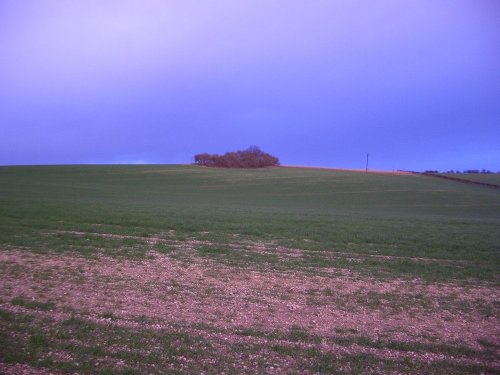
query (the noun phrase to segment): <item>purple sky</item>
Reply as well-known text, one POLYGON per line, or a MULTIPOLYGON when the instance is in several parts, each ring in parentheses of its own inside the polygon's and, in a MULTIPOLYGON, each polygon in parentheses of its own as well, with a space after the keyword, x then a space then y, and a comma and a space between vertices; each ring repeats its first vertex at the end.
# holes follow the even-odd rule
POLYGON ((385 0, 375 1, 295 0, 81 0, 0 0, 0 164, 125 163, 187 163, 196 152, 222 153, 255 145, 279 157, 283 164, 314 165, 363 169, 367 151, 370 155, 370 166, 375 169, 451 169, 484 168, 500 171, 500 2, 496 0, 385 0))

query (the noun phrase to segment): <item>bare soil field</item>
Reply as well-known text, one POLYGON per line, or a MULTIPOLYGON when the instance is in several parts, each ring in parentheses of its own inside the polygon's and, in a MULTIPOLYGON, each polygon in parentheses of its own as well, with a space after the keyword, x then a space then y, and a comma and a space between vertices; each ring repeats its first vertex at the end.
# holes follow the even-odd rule
MULTIPOLYGON (((151 251, 145 260, 118 259, 105 256, 89 258, 68 254, 38 254, 12 249, 0 252, 1 313, 7 316, 25 317, 46 334, 71 328, 71 322, 80 325, 91 325, 95 334, 89 337, 69 335, 50 339, 39 361, 66 363, 72 371, 78 371, 78 363, 93 361, 96 370, 106 368, 113 372, 127 367, 139 371, 224 372, 310 373, 335 371, 350 372, 356 369, 356 360, 370 358, 374 366, 362 365, 361 372, 386 372, 395 366, 395 371, 430 370, 435 366, 459 372, 500 371, 499 351, 500 345, 499 293, 497 288, 484 285, 474 287, 455 284, 422 283, 417 280, 376 280, 348 271, 319 275, 301 271, 251 270, 228 266, 196 255, 195 249, 202 241, 171 241, 172 245, 182 252, 183 258, 173 257, 151 251), (109 337, 100 337, 99 332, 126 330, 136 337, 151 333, 189 338, 182 353, 165 353, 154 345, 140 349, 131 347, 128 338, 109 343, 109 337), (326 368, 318 367, 318 358, 336 358, 326 368), (210 346, 198 352, 200 342, 210 346)), ((0 368, 5 374, 28 373, 45 373, 43 369, 3 364, 0 368)), ((232 244, 260 251, 273 251, 267 243, 232 244)), ((29 340, 29 330, 17 327, 14 331, 20 340, 29 340)), ((297 257, 299 250, 279 249, 281 257, 297 257)), ((147 242, 153 246, 160 238, 148 238, 147 242)))

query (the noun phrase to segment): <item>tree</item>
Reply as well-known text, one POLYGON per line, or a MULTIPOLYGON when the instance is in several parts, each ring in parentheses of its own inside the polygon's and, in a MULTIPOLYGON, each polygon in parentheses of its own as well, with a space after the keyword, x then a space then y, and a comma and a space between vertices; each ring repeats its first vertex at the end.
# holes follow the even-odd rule
POLYGON ((279 162, 278 158, 264 152, 258 146, 251 146, 247 150, 232 152, 228 152, 221 156, 216 154, 212 155, 205 153, 194 155, 195 164, 202 166, 224 168, 260 168, 274 166, 278 166, 279 162))

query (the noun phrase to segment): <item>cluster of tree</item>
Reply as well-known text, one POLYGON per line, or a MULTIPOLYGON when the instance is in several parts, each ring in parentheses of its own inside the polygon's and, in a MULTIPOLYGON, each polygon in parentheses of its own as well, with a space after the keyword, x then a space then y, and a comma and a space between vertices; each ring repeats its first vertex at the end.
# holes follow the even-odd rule
MULTIPOLYGON (((468 169, 470 170, 465 170, 462 172, 458 170, 451 170, 443 172, 441 173, 451 174, 462 174, 460 173, 469 174, 490 174, 494 173, 494 172, 484 169, 480 170, 474 169, 468 169)), ((442 172, 440 172, 435 170, 427 170, 423 173, 430 174, 437 174, 442 172)), ((500 172, 496 172, 499 173, 500 173, 500 172)))
POLYGON ((279 159, 262 151, 258 147, 254 146, 246 150, 233 152, 228 152, 223 155, 218 155, 216 154, 212 155, 205 153, 195 155, 195 164, 202 166, 224 168, 260 168, 274 166, 279 166, 279 159))

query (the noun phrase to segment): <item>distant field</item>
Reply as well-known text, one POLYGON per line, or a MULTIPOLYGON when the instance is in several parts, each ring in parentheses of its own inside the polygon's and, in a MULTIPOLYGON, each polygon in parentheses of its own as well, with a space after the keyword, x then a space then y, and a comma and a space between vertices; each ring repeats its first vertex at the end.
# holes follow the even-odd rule
POLYGON ((466 180, 475 181, 492 184, 499 185, 500 187, 500 173, 485 174, 479 173, 461 173, 459 174, 442 174, 442 175, 450 177, 458 178, 466 180))
MULTIPOLYGON (((295 168, 275 168, 256 170, 228 170, 176 165, 143 166, 50 166, 0 167, 0 372, 17 373, 25 363, 27 369, 87 373, 186 373, 330 372, 478 373, 499 371, 500 327, 499 315, 500 191, 421 175, 396 175, 295 168)), ((474 175, 491 179, 499 175, 474 175)))

